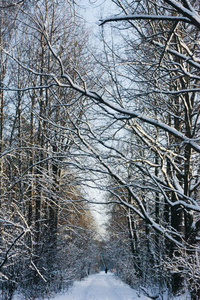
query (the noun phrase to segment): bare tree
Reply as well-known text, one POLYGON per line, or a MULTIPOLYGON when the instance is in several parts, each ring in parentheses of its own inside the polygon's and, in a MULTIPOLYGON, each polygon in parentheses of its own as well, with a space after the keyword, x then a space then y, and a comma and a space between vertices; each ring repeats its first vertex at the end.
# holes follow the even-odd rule
MULTIPOLYGON (((199 46, 198 42, 200 23, 198 12, 198 3, 191 1, 178 2, 173 0, 153 1, 115 1, 121 15, 105 19, 101 24, 114 23, 111 42, 104 40, 105 60, 100 62, 99 69, 105 71, 101 81, 99 76, 89 78, 82 63, 76 60, 78 47, 74 48, 74 55, 70 56, 67 47, 63 50, 66 40, 61 38, 60 47, 52 37, 52 27, 47 16, 48 1, 43 2, 43 9, 36 5, 34 14, 20 8, 21 13, 29 22, 30 36, 35 36, 40 43, 39 62, 28 64, 26 59, 21 59, 3 46, 2 51, 13 62, 36 80, 15 90, 19 92, 35 91, 38 98, 37 108, 38 120, 37 132, 40 148, 37 159, 33 165, 40 182, 35 209, 36 232, 39 234, 41 230, 40 220, 42 215, 42 195, 46 195, 44 179, 51 175, 54 188, 48 209, 52 221, 51 226, 57 229, 57 209, 61 166, 64 165, 63 152, 70 149, 74 155, 73 166, 79 170, 79 175, 85 174, 85 185, 90 185, 92 175, 101 189, 109 191, 115 203, 126 206, 128 214, 126 220, 132 244, 136 238, 133 233, 134 220, 142 222, 142 230, 137 232, 145 232, 146 252, 151 251, 150 243, 154 240, 154 248, 150 257, 153 266, 156 262, 163 263, 165 257, 169 258, 171 269, 172 288, 174 293, 182 287, 185 271, 190 269, 189 258, 186 265, 183 253, 190 253, 189 257, 197 264, 198 257, 197 236, 199 229, 198 213, 200 210, 198 198, 199 193, 198 156, 200 151, 199 142, 199 106, 198 102, 199 88, 199 46), (158 253, 159 246, 165 244, 167 249, 166 253, 158 253), (87 111, 81 107, 85 97, 89 99, 87 103, 87 111), (59 109, 50 97, 55 98, 58 92, 57 103, 61 104, 59 109), (70 96, 68 102, 60 98, 62 94, 70 96), (53 162, 49 165, 47 153, 51 153, 53 162), (74 111, 72 103, 78 106, 78 110, 74 111), (107 177, 103 184, 97 180, 107 177), (53 135, 49 134, 52 128, 56 129, 53 135), (69 125, 63 118, 67 115, 69 125), (95 84, 94 90, 89 87, 95 84), (73 147, 68 140, 73 141, 73 147), (179 268, 172 268, 179 264, 179 268)), ((195 284, 190 277, 192 298, 197 299, 199 292, 199 273, 195 284)))
POLYGON ((85 276, 95 258, 96 253, 90 255, 96 231, 93 219, 86 204, 74 171, 71 158, 74 150, 75 139, 73 122, 78 126, 88 102, 78 103, 79 94, 71 89, 62 89, 44 74, 58 73, 60 66, 56 63, 54 54, 49 47, 47 41, 58 50, 59 54, 65 62, 64 66, 74 79, 81 77, 76 69, 80 67, 84 73, 84 66, 87 62, 88 57, 85 46, 87 38, 87 32, 76 24, 76 19, 69 6, 46 0, 42 1, 27 2, 22 5, 5 6, 3 12, 8 13, 8 9, 14 11, 12 17, 15 21, 14 34, 10 40, 6 42, 1 41, 1 54, 7 62, 5 70, 5 75, 1 83, 1 91, 5 104, 6 118, 2 118, 2 127, 1 144, 5 145, 1 150, 1 166, 2 187, 0 196, 2 201, 1 218, 1 260, 0 264, 2 277, 1 286, 6 299, 6 291, 12 296, 13 290, 18 287, 29 297, 53 291, 66 287, 64 283, 85 276), (67 257, 65 251, 70 252, 67 257))

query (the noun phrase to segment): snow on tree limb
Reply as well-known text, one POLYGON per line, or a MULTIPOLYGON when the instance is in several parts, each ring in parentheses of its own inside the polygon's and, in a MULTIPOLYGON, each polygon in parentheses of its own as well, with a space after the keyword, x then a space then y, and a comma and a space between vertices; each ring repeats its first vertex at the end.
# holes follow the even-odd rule
MULTIPOLYGON (((190 57, 183 54, 173 49, 167 48, 166 51, 167 52, 185 61, 192 66, 198 69, 200 69, 200 63, 198 63, 197 59, 193 58, 195 57, 190 57)), ((156 41, 153 41, 152 43, 157 46, 161 48, 163 48, 166 46, 156 41)))
POLYGON ((141 19, 148 20, 160 20, 173 21, 178 22, 176 21, 181 21, 185 23, 193 24, 195 26, 200 29, 200 17, 196 11, 195 11, 191 5, 189 5, 189 8, 184 7, 181 3, 174 0, 165 0, 165 2, 172 6, 174 8, 175 8, 178 13, 182 14, 182 16, 174 16, 154 15, 135 15, 115 16, 103 19, 100 24, 100 25, 104 25, 105 23, 112 22, 122 21, 139 20, 143 20, 141 19))
MULTIPOLYGON (((183 143, 188 144, 196 151, 200 154, 200 146, 196 143, 194 139, 191 139, 185 136, 185 135, 174 128, 162 122, 155 119, 151 118, 144 114, 141 114, 135 111, 131 111, 125 108, 120 107, 120 106, 113 103, 104 98, 96 92, 91 90, 87 89, 86 85, 82 86, 74 82, 70 75, 64 72, 64 68, 62 62, 60 58, 53 49, 53 48, 48 40, 48 46, 54 57, 58 62, 61 68, 61 72, 60 76, 60 80, 57 75, 53 74, 41 73, 36 71, 31 68, 26 66, 16 59, 13 55, 9 54, 6 50, 2 49, 5 53, 7 55, 17 63, 23 68, 38 76, 42 76, 49 77, 51 80, 53 79, 56 85, 63 88, 71 88, 76 91, 85 96, 102 104, 116 112, 121 114, 123 118, 127 119, 131 119, 136 118, 140 120, 145 123, 150 124, 167 132, 180 139, 183 143)), ((34 86, 36 87, 27 87, 21 90, 37 89, 41 87, 34 86)), ((191 62, 193 65, 194 63, 196 67, 200 67, 200 65, 196 62, 191 62)), ((176 51, 167 49, 169 50, 166 51, 170 51, 174 53, 178 55, 178 53, 175 53, 176 51)), ((189 61, 185 55, 183 55, 183 59, 189 61)), ((174 93, 180 93, 179 91, 174 93)), ((8 90, 12 90, 11 88, 8 90)), ((51 84, 52 86, 52 80, 51 84)))
POLYGON ((200 29, 200 17, 196 11, 195 11, 191 5, 189 5, 189 9, 183 6, 181 3, 174 0, 165 0, 165 2, 172 6, 172 7, 176 9, 176 11, 180 13, 185 17, 191 20, 192 24, 196 26, 196 27, 200 29))
POLYGON ((25 2, 25 0, 21 0, 19 1, 10 3, 10 4, 1 5, 0 8, 0 9, 4 9, 16 6, 21 5, 25 2))
POLYGON ((144 15, 141 14, 137 15, 126 15, 109 17, 102 20, 99 21, 101 21, 100 26, 104 25, 105 23, 122 21, 139 20, 153 20, 171 21, 175 22, 180 21, 187 23, 192 23, 189 18, 176 16, 172 16, 154 15, 144 15))
POLYGON ((24 229, 14 240, 11 244, 7 250, 5 254, 5 256, 3 260, 0 265, 0 269, 2 268, 7 261, 8 259, 8 255, 11 250, 17 242, 26 232, 24 229))
POLYGON ((146 209, 142 202, 138 196, 129 185, 128 186, 125 180, 118 174, 106 163, 98 152, 85 140, 80 131, 78 127, 74 124, 75 128, 76 126, 77 133, 83 145, 85 145, 87 149, 89 149, 91 152, 101 164, 108 172, 111 177, 119 184, 125 187, 130 194, 133 199, 137 204, 138 208, 137 210, 136 206, 131 204, 124 200, 120 197, 118 197, 119 201, 125 206, 129 208, 134 212, 141 218, 145 220, 155 231, 164 236, 169 240, 174 243, 178 246, 183 247, 183 244, 177 240, 174 236, 178 236, 180 238, 182 237, 177 232, 164 228, 161 224, 157 224, 152 218, 146 209))
MULTIPOLYGON (((102 97, 95 93, 91 91, 86 91, 82 89, 81 90, 79 86, 79 92, 80 90, 84 94, 92 99, 96 100, 101 103, 106 105, 108 107, 119 113, 123 114, 124 116, 128 116, 129 119, 135 118, 139 119, 145 123, 147 123, 159 128, 177 137, 181 140, 186 144, 190 144, 191 147, 196 151, 200 153, 200 147, 196 142, 195 144, 194 140, 187 137, 183 134, 177 130, 166 124, 162 122, 155 119, 149 118, 148 116, 138 113, 134 111, 130 111, 114 104, 102 98, 102 97)), ((76 84, 74 88, 77 88, 76 84)))

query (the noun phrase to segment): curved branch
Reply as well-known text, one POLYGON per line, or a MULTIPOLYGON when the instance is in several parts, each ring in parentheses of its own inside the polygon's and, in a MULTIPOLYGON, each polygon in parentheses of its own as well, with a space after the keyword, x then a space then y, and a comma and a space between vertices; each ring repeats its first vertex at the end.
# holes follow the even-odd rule
POLYGON ((176 11, 180 13, 186 18, 190 20, 193 25, 200 29, 200 17, 191 5, 187 8, 183 6, 180 2, 178 2, 175 0, 165 0, 165 2, 172 6, 172 7, 176 9, 176 11))
POLYGON ((183 22, 192 24, 191 20, 189 18, 185 17, 172 16, 154 15, 126 15, 122 16, 117 16, 109 17, 103 20, 99 20, 101 21, 100 26, 104 25, 105 23, 122 21, 139 20, 154 20, 152 21, 160 20, 178 22, 176 21, 181 21, 183 22))
POLYGON ((27 231, 22 231, 15 239, 10 246, 6 252, 5 256, 1 264, 0 265, 0 269, 2 268, 7 261, 8 259, 8 255, 11 250, 13 247, 17 242, 25 233, 27 231))

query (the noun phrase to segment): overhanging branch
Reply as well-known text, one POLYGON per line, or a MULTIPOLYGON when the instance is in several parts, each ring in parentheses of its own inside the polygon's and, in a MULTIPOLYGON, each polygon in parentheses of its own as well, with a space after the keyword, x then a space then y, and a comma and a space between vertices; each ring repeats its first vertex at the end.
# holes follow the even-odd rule
POLYGON ((123 21, 140 20, 150 20, 157 21, 155 20, 166 21, 172 21, 174 22, 181 21, 183 22, 192 24, 191 20, 190 19, 186 17, 176 16, 172 16, 154 15, 142 15, 138 14, 140 15, 131 15, 117 16, 109 17, 103 20, 99 20, 101 21, 100 26, 104 25, 105 23, 123 21))

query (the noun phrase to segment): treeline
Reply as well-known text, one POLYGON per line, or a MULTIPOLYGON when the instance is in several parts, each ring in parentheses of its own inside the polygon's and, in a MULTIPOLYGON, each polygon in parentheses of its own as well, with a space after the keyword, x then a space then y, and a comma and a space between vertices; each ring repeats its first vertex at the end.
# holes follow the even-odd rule
POLYGON ((115 268, 120 276, 130 284, 140 286, 154 297, 168 290, 169 298, 178 293, 190 292, 193 300, 199 297, 200 274, 199 269, 199 233, 200 229, 199 212, 199 169, 199 79, 199 34, 200 22, 198 1, 181 0, 142 1, 111 1, 116 8, 116 15, 101 21, 99 43, 93 42, 93 48, 88 43, 89 37, 78 17, 74 1, 61 1, 39 0, 2 3, 1 8, 1 142, 1 200, 2 214, 1 231, 3 278, 2 285, 12 281, 10 270, 16 270, 22 256, 19 252, 23 249, 23 262, 29 266, 26 270, 35 274, 26 277, 30 280, 53 283, 56 279, 55 270, 59 270, 62 256, 67 265, 61 264, 67 274, 75 266, 73 274, 78 274, 88 268, 88 256, 92 260, 96 251, 90 252, 87 245, 93 245, 93 221, 85 201, 83 186, 93 190, 93 197, 97 204, 105 202, 110 211, 107 242, 103 247, 103 256, 111 268, 115 268), (55 250, 59 260, 56 268, 55 250), (106 195, 107 199, 99 199, 99 195, 106 195), (98 188, 103 194, 98 194, 98 188), (81 251, 82 255, 76 256, 81 251))
POLYGON ((199 5, 198 1, 147 1, 113 1, 116 5, 116 14, 102 20, 102 38, 104 42, 105 59, 104 66, 110 80, 109 93, 106 97, 100 93, 96 101, 106 106, 110 116, 109 126, 103 128, 104 145, 108 155, 101 158, 110 178, 103 188, 109 190, 108 202, 110 202, 110 240, 107 247, 112 253, 110 263, 115 265, 121 277, 134 287, 140 285, 155 298, 167 291, 170 300, 174 295, 190 291, 192 299, 199 299, 200 295, 199 248, 199 237, 200 229, 199 212, 200 208, 199 203, 199 172, 200 168, 199 159, 199 79, 199 30, 200 26, 199 5), (194 21, 193 16, 199 21, 194 21), (109 31, 111 35, 107 36, 109 31))
POLYGON ((83 27, 79 26, 70 5, 61 1, 25 1, 19 5, 9 5, 8 1, 1 1, 0 19, 1 57, 0 65, 1 81, 0 99, 1 103, 0 126, 0 215, 0 262, 1 272, 0 287, 2 299, 11 299, 13 292, 17 289, 23 292, 27 299, 38 296, 65 288, 74 280, 84 277, 95 263, 96 259, 95 246, 91 244, 95 237, 95 223, 84 198, 85 196, 80 180, 72 165, 75 150, 76 138, 73 132, 76 125, 80 123, 87 105, 77 93, 70 89, 64 89, 54 86, 53 82, 47 82, 45 74, 50 74, 57 71, 58 67, 53 60, 53 55, 48 47, 56 47, 65 62, 63 68, 67 69, 73 78, 78 76, 75 70, 81 68, 83 73, 87 63, 86 43, 87 34, 83 27), (42 30, 45 26, 49 41, 49 46, 42 30))

